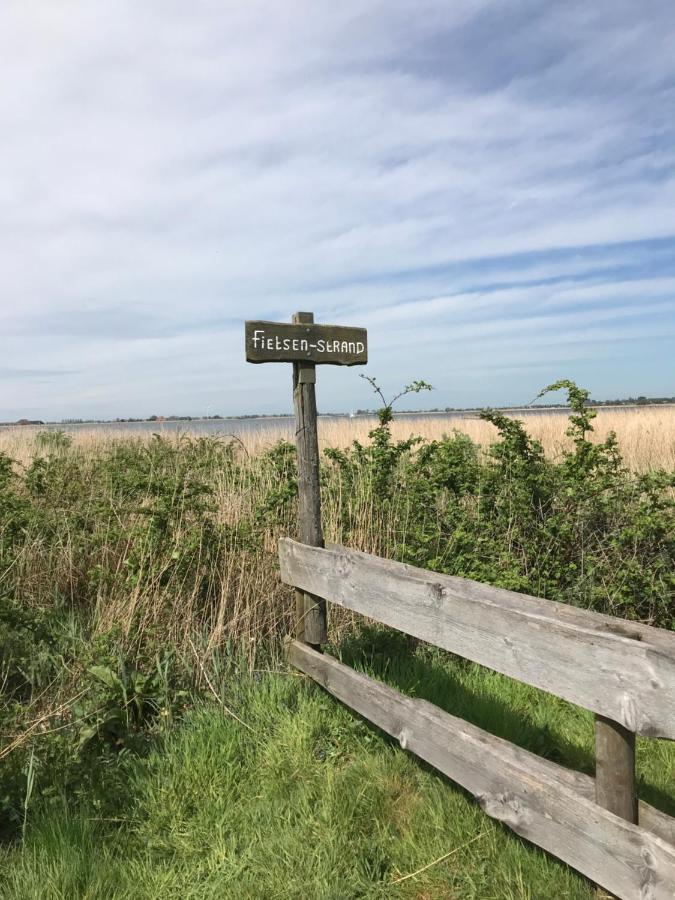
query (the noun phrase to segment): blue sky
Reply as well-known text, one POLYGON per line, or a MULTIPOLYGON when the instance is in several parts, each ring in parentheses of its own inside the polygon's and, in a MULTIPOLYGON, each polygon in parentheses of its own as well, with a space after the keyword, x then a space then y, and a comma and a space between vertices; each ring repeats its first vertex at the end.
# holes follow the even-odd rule
MULTIPOLYGON (((599 397, 675 394, 675 6, 671 0, 568 2, 346 0, 340 4, 161 0, 4 0, 0 9, 0 419, 289 411, 290 366, 244 363, 244 318, 287 320, 296 309, 313 310, 320 321, 368 327, 371 360, 366 370, 391 391, 421 377, 435 385, 429 406, 527 403, 547 382, 573 377, 599 397)), ((369 406, 373 400, 356 369, 321 368, 318 405, 326 411, 369 406)))

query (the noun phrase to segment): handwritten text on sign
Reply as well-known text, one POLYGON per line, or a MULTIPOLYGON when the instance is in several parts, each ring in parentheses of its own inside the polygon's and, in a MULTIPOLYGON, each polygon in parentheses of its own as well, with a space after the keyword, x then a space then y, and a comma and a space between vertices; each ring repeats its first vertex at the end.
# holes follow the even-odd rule
POLYGON ((252 363, 301 361, 322 364, 347 365, 367 364, 367 334, 366 329, 340 326, 313 324, 291 324, 260 321, 247 321, 245 325, 246 359, 252 363))

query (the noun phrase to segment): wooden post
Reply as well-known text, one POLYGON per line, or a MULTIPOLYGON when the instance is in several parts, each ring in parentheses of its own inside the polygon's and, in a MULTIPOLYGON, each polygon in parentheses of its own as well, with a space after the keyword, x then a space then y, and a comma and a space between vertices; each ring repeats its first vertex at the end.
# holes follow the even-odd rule
MULTIPOLYGON (((292 323, 280 323, 257 320, 245 321, 245 349, 247 361, 253 363, 293 363, 293 392, 296 423, 296 441, 298 464, 299 521, 298 526, 300 542, 311 547, 323 547, 315 386, 317 364, 349 366, 367 364, 368 358, 366 329, 351 326, 315 324, 313 312, 298 312, 293 315, 292 323)), ((296 589, 296 637, 318 650, 327 638, 326 601, 296 589)))
POLYGON ((596 803, 618 816, 634 824, 638 824, 638 803, 635 773, 635 733, 628 730, 623 725, 599 715, 595 715, 596 764, 596 803))
MULTIPOLYGON (((299 541, 310 546, 320 547, 324 545, 321 518, 320 477, 316 398, 315 394, 316 368, 314 362, 293 362, 293 392, 296 423, 296 439, 298 474, 298 513, 299 541)), ((296 589, 296 637, 318 649, 327 639, 327 620, 325 600, 296 589)), ((292 323, 311 325, 315 320, 312 312, 298 312, 293 315, 292 323)))

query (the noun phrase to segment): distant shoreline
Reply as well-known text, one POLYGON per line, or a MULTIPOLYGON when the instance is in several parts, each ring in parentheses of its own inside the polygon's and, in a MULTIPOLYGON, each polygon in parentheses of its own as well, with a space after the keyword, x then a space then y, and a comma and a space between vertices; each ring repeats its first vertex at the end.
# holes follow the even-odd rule
MULTIPOLYGON (((211 417, 174 417, 143 419, 86 420, 50 421, 27 420, 0 423, 0 428, 74 428, 112 426, 182 426, 188 428, 193 424, 203 424, 208 423, 214 426, 237 422, 260 422, 293 420, 293 414, 289 413, 211 417)), ((408 417, 465 417, 476 416, 486 409, 491 409, 504 414, 513 413, 535 415, 550 413, 571 413, 571 407, 562 405, 536 405, 530 406, 491 407, 394 411, 395 418, 408 417)), ((630 411, 643 409, 666 408, 671 409, 675 408, 675 402, 590 404, 588 408, 596 411, 609 410, 623 410, 630 411)), ((351 413, 339 412, 318 413, 320 419, 361 419, 376 418, 377 410, 351 413)))

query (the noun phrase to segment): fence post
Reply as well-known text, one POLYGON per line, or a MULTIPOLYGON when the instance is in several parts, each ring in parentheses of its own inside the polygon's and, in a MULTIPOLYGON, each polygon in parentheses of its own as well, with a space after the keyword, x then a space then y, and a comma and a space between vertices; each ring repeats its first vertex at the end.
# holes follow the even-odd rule
MULTIPOLYGON (((298 527, 300 542, 320 548, 324 546, 321 518, 320 480, 316 398, 315 393, 316 367, 313 362, 293 362, 293 392, 296 423, 296 438, 298 477, 298 527)), ((325 600, 296 589, 296 637, 318 649, 327 639, 327 620, 325 600)), ((296 312, 292 318, 294 324, 312 324, 315 316, 310 312, 296 312)))
POLYGON ((595 787, 597 804, 633 824, 638 824, 638 803, 635 773, 635 733, 630 731, 620 724, 600 715, 595 715, 596 771, 595 787))

